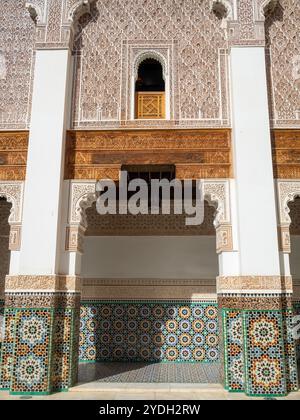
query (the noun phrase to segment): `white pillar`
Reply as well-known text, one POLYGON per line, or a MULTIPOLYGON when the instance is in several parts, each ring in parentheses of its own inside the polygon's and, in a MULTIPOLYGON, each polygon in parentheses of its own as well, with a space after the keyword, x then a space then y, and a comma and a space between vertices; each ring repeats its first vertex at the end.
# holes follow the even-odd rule
POLYGON ((69 50, 65 49, 56 50, 36 50, 36 56, 34 77, 32 110, 24 200, 23 215, 23 225, 20 259, 20 275, 50 275, 57 274, 59 262, 60 244, 60 216, 64 163, 65 131, 68 126, 70 114, 70 90, 71 58, 69 50))
POLYGON ((280 275, 280 269, 277 232, 276 210, 274 188, 269 119, 265 59, 264 47, 232 47, 230 56, 231 60, 231 78, 232 100, 234 168, 236 184, 237 215, 239 227, 239 243, 240 275, 280 275))
POLYGON ((218 256, 219 270, 219 276, 239 276, 240 274, 239 244, 238 237, 238 225, 237 214, 236 191, 236 184, 234 179, 229 179, 229 192, 228 196, 229 206, 228 211, 230 211, 230 218, 232 230, 232 251, 224 251, 220 252, 218 256))

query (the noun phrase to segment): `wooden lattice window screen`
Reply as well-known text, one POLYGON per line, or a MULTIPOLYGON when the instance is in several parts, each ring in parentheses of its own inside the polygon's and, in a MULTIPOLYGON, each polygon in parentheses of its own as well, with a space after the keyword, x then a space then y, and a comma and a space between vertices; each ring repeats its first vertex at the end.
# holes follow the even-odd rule
POLYGON ((141 119, 165 119, 165 92, 138 92, 136 95, 136 118, 141 119))

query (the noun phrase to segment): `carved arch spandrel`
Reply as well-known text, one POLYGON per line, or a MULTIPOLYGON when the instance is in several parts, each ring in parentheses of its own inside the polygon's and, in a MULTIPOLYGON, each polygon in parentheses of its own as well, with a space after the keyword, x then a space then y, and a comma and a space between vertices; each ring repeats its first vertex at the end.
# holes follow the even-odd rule
POLYGON ((223 17, 223 18, 227 20, 236 20, 236 7, 235 0, 214 0, 210 3, 212 3, 212 9, 215 13, 219 13, 218 12, 222 15, 223 15, 223 10, 225 13, 223 17))
POLYGON ((22 217, 23 195, 23 182, 13 182, 9 183, 5 182, 0 182, 0 196, 6 199, 12 205, 8 222, 10 225, 9 249, 16 251, 20 249, 21 241, 21 231, 22 217))
POLYGON ((75 25, 78 20, 83 14, 88 13, 89 13, 91 9, 90 9, 92 4, 97 2, 99 0, 66 0, 66 3, 64 21, 65 23, 69 23, 73 25, 75 25))
POLYGON ((255 18, 258 20, 264 20, 265 18, 266 11, 272 12, 276 7, 278 3, 278 0, 259 0, 258 3, 257 17, 255 18))
MULTIPOLYGON (((91 207, 93 203, 97 200, 96 181, 89 182, 71 182, 70 189, 69 217, 66 235, 66 250, 73 251, 81 251, 82 247, 82 238, 87 227, 86 210, 91 207)), ((214 225, 216 229, 217 243, 217 252, 232 251, 233 245, 230 205, 230 192, 228 180, 222 180, 213 182, 207 181, 203 181, 204 195, 204 199, 211 205, 216 208, 216 212, 214 221, 214 225)))
POLYGON ((291 222, 289 203, 293 202, 297 197, 300 197, 300 181, 278 181, 277 188, 278 205, 278 209, 279 227, 278 225, 280 248, 282 252, 289 253, 291 252, 290 228, 291 222))

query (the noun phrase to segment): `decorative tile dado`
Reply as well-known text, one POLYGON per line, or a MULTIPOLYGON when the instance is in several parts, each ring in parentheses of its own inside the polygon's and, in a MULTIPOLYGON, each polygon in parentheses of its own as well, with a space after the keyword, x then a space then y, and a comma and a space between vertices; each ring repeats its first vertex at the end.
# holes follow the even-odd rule
POLYGON ((4 336, 1 344, 0 361, 0 389, 9 389, 10 385, 11 375, 11 371, 13 364, 14 337, 15 327, 15 310, 13 309, 5 308, 4 327, 4 336))
MULTIPOLYGON (((296 315, 300 316, 300 297, 298 297, 293 303, 293 313, 296 315)), ((300 362, 300 339, 299 337, 296 341, 296 357, 299 364, 300 362)))
POLYGON ((223 129, 215 130, 175 130, 164 130, 82 131, 68 131, 65 171, 65 179, 95 179, 110 178, 118 181, 121 166, 127 164, 141 165, 160 164, 176 164, 176 178, 181 179, 226 178, 232 177, 231 152, 231 135, 230 130, 223 129))
POLYGON ((280 311, 265 312, 257 311, 244 311, 244 318, 245 355, 246 391, 247 395, 285 395, 287 392, 284 351, 283 338, 282 315, 280 311))
POLYGON ((5 334, 1 351, 0 388, 8 390, 12 393, 20 394, 29 393, 47 394, 55 390, 66 390, 75 383, 78 363, 78 344, 80 293, 52 293, 20 292, 18 293, 7 293, 5 301, 5 334))
POLYGON ((299 382, 297 366, 297 343, 293 336, 293 328, 294 326, 293 317, 295 313, 295 308, 293 308, 283 312, 283 337, 286 369, 287 389, 288 392, 297 391, 299 386, 299 382))
POLYGON ((228 309, 222 311, 223 332, 224 348, 224 359, 225 381, 225 388, 232 392, 243 391, 244 389, 244 352, 243 347, 244 343, 243 330, 243 317, 241 311, 228 309))
POLYGON ((15 318, 14 348, 13 353, 13 363, 11 375, 10 391, 13 393, 18 392, 45 393, 50 392, 50 378, 51 352, 51 331, 53 319, 52 310, 47 309, 33 310, 24 310, 16 311, 15 318))
POLYGON ((80 344, 79 357, 81 361, 129 361, 202 362, 215 362, 219 359, 218 314, 217 305, 211 302, 171 301, 99 301, 83 302, 81 308, 80 344))
POLYGON ((298 390, 298 382, 295 342, 292 335, 292 310, 257 310, 248 308, 250 310, 230 309, 223 309, 223 327, 225 359, 224 363, 225 375, 225 387, 232 392, 245 390, 246 394, 255 396, 278 395, 284 395, 288 392, 298 390))

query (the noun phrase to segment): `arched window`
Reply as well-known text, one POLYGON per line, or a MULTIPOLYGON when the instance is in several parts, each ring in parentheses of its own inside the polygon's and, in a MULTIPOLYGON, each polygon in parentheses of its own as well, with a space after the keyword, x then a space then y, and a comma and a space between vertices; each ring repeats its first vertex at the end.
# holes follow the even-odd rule
POLYGON ((165 82, 163 74, 163 69, 161 64, 158 60, 151 58, 147 58, 141 62, 138 68, 138 76, 135 85, 135 94, 136 98, 135 105, 135 117, 138 119, 164 119, 166 114, 165 109, 166 109, 165 98, 165 82))

